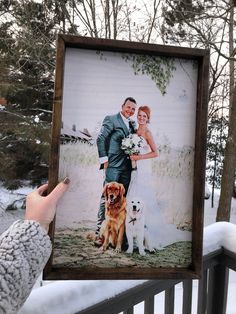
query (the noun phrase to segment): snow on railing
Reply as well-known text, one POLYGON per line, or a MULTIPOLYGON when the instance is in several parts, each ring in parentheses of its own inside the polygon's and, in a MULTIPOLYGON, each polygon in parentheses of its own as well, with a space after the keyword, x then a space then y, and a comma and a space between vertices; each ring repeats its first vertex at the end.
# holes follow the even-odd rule
POLYGON ((204 228, 204 234, 203 251, 203 255, 205 255, 221 248, 224 248, 236 254, 236 225, 228 222, 222 222, 217 222, 208 226, 204 228))
POLYGON ((117 281, 109 280, 93 280, 83 281, 77 280, 79 281, 62 281, 54 282, 39 288, 33 290, 25 304, 19 313, 20 314, 39 314, 43 313, 52 314, 50 313, 56 314, 75 313, 92 305, 114 296, 128 289, 143 283, 145 280, 115 280, 117 281))

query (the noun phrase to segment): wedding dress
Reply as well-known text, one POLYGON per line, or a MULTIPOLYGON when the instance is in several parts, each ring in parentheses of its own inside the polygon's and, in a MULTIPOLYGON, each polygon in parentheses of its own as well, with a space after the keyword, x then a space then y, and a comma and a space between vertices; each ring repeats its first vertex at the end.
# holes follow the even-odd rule
MULTIPOLYGON (((179 230, 174 224, 166 223, 163 214, 159 205, 158 204, 158 200, 155 192, 158 188, 154 181, 154 177, 152 174, 152 159, 142 159, 137 161, 137 170, 133 170, 131 175, 131 179, 127 195, 127 199, 130 200, 133 198, 139 198, 145 205, 145 223, 148 229, 151 246, 156 249, 161 249, 170 244, 180 241, 191 241, 191 232, 179 230)), ((140 151, 141 154, 145 154, 151 151, 150 147, 145 139, 143 138, 140 151)))

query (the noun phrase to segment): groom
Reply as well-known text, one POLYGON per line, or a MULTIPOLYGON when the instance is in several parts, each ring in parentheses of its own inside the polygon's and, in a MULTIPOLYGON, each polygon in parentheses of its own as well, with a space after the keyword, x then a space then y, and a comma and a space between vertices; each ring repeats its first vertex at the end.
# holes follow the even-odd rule
MULTIPOLYGON (((128 189, 130 181, 132 168, 131 166, 131 162, 127 155, 121 148, 122 139, 126 137, 131 133, 135 133, 135 122, 129 118, 134 115, 136 107, 136 102, 134 98, 128 96, 124 102, 119 113, 110 116, 106 116, 103 122, 102 127, 97 139, 97 143, 100 165, 101 163, 100 169, 104 169, 105 173, 105 178, 104 185, 109 182, 115 181, 124 185, 126 193, 128 189)), ((98 213, 98 217, 96 235, 95 246, 102 246, 102 240, 99 236, 100 227, 105 217, 105 200, 103 194, 100 201, 100 207, 98 213)))

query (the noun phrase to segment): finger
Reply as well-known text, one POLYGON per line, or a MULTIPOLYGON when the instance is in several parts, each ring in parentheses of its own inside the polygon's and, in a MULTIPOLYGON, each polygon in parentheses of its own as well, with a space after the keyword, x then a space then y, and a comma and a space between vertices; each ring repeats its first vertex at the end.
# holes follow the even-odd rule
POLYGON ((65 193, 69 186, 69 180, 67 177, 66 179, 58 184, 47 197, 49 200, 56 203, 63 195, 65 193))
POLYGON ((42 196, 44 192, 46 192, 48 188, 48 184, 44 184, 42 185, 35 191, 39 192, 37 193, 42 196))

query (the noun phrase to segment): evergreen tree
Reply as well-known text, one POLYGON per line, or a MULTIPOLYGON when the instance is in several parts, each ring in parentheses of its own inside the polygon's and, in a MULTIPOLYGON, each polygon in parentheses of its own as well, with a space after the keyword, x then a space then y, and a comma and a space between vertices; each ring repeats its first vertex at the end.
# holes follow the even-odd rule
POLYGON ((8 103, 17 104, 21 108, 27 110, 38 109, 51 109, 51 103, 53 91, 53 74, 55 62, 55 38, 54 23, 45 13, 43 4, 31 1, 23 2, 14 1, 11 10, 15 13, 5 22, 1 23, 1 63, 5 70, 6 75, 1 80, 6 82, 5 87, 0 90, 1 95, 7 99, 8 103))
POLYGON ((1 77, 0 96, 6 98, 8 104, 4 107, 1 107, 0 116, 1 129, 0 140, 0 163, 5 166, 0 168, 0 179, 7 188, 17 188, 21 183, 21 179, 27 179, 34 183, 40 183, 40 181, 47 177, 47 170, 50 126, 52 105, 53 87, 53 80, 55 60, 55 22, 50 17, 43 4, 32 1, 4 1, 0 7, 1 20, 0 29, 0 55, 1 77))

